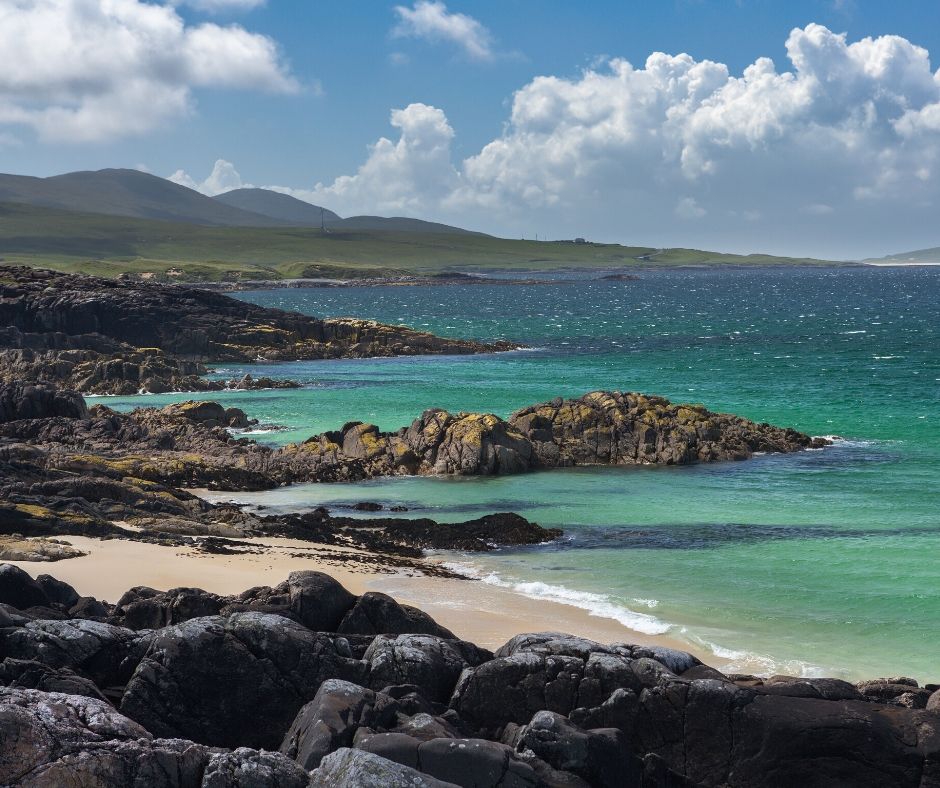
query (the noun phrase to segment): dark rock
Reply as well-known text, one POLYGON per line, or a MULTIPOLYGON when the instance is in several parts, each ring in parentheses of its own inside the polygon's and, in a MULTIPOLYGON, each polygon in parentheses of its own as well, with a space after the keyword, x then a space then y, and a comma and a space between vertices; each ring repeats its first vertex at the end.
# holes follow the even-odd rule
POLYGON ((380 511, 384 508, 381 503, 371 502, 359 502, 352 507, 354 510, 372 512, 380 511))
POLYGON ((13 564, 0 564, 0 602, 22 610, 35 606, 45 607, 50 605, 50 600, 40 584, 23 570, 13 564))
POLYGON ((280 746, 280 751, 308 770, 316 769, 324 757, 340 747, 351 747, 355 733, 360 726, 373 727, 386 727, 394 722, 397 706, 394 700, 387 696, 345 681, 329 679, 321 685, 315 697, 300 710, 280 746))
POLYGON ((79 601, 79 595, 75 589, 70 585, 47 574, 41 574, 36 579, 37 583, 42 589, 48 600, 53 603, 61 605, 67 609, 70 608, 79 601))
POLYGON ((331 577, 320 572, 308 571, 295 571, 290 574, 287 582, 290 601, 290 608, 300 623, 312 630, 330 632, 337 631, 344 616, 356 602, 356 598, 339 583, 331 577))
POLYGON ((91 678, 97 686, 102 688, 124 684, 148 645, 148 637, 124 628, 96 621, 75 619, 62 621, 44 620, 30 621, 25 626, 0 630, 0 653, 16 659, 38 661, 52 668, 69 668, 91 678))
POLYGON ((104 701, 105 699, 96 685, 90 680, 67 668, 53 668, 40 662, 29 660, 19 660, 8 657, 0 663, 0 685, 12 688, 25 688, 94 698, 104 701))
POLYGON ((431 635, 410 635, 384 636, 377 636, 363 657, 369 668, 369 684, 374 688, 405 684, 417 686, 423 695, 431 701, 444 702, 449 698, 462 671, 468 667, 475 667, 486 661, 490 654, 469 643, 457 640, 447 640, 431 635))
POLYGON ((243 749, 232 752, 216 751, 190 741, 174 739, 154 739, 149 732, 102 701, 79 696, 20 689, 0 689, 0 784, 46 788, 65 786, 142 786, 154 788, 306 788, 310 778, 301 768, 280 754, 243 749))
POLYGON ((479 739, 434 739, 423 742, 401 734, 378 734, 358 740, 356 747, 413 768, 440 780, 469 788, 534 788, 543 784, 533 767, 522 759, 509 747, 500 743, 479 739))
POLYGON ((342 748, 323 759, 321 766, 311 774, 311 788, 396 788, 458 788, 454 783, 446 783, 408 767, 365 751, 342 748))
POLYGON ((302 706, 314 697, 322 682, 329 678, 339 678, 363 684, 366 670, 362 663, 339 655, 330 636, 313 632, 288 619, 275 615, 250 612, 223 617, 197 618, 156 632, 149 651, 129 680, 121 704, 122 712, 145 725, 151 731, 162 736, 179 736, 210 745, 231 747, 248 746, 276 749, 302 706))
POLYGON ((859 692, 865 698, 881 702, 890 703, 907 707, 923 709, 932 693, 924 688, 920 688, 916 680, 906 677, 893 677, 860 682, 856 685, 859 692))
POLYGON ((551 712, 543 711, 535 714, 529 724, 516 732, 512 741, 506 741, 519 752, 530 751, 556 769, 575 773, 599 788, 618 788, 625 785, 637 785, 641 782, 642 766, 638 759, 630 754, 619 730, 613 729, 586 731, 574 725, 564 716, 551 712))
POLYGON ((33 384, 18 382, 4 382, 0 379, 0 423, 29 419, 61 418, 78 419, 87 417, 87 409, 83 398, 73 391, 61 391, 55 387, 44 383, 33 384))
POLYGON ((103 619, 109 615, 109 609, 102 603, 93 597, 80 597, 76 602, 69 610, 70 615, 76 618, 95 619, 103 619))
POLYGON ((453 633, 438 624, 427 614, 413 607, 400 604, 387 595, 377 592, 368 592, 361 596, 343 618, 336 631, 346 634, 426 634, 448 639, 455 639, 453 633))

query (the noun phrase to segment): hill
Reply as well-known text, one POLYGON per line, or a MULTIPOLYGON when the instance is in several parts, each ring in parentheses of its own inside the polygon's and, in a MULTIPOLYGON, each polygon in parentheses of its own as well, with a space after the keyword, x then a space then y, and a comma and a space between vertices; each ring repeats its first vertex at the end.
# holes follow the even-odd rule
POLYGON ((45 178, 26 176, 0 175, 0 201, 89 213, 220 226, 285 226, 287 222, 234 207, 162 178, 135 170, 107 169, 98 171, 77 172, 45 178))
POLYGON ((240 188, 214 196, 215 200, 236 208, 269 217, 296 226, 321 227, 321 217, 326 223, 339 222, 342 218, 332 211, 295 198, 289 195, 261 188, 240 188))
POLYGON ((5 264, 20 264, 113 277, 123 273, 180 281, 224 281, 331 277, 349 279, 433 274, 442 272, 543 271, 573 269, 615 270, 682 265, 761 265, 832 264, 825 261, 758 255, 752 256, 730 255, 698 250, 658 249, 607 244, 508 240, 479 234, 388 231, 332 231, 324 233, 317 228, 289 227, 216 227, 75 212, 11 203, 0 203, 0 257, 5 264))
POLYGON ((404 217, 355 216, 327 223, 327 227, 332 230, 385 231, 419 233, 456 234, 485 235, 457 227, 428 221, 404 217))
POLYGON ((865 260, 866 263, 877 264, 940 264, 940 247, 925 249, 891 255, 884 257, 865 260))

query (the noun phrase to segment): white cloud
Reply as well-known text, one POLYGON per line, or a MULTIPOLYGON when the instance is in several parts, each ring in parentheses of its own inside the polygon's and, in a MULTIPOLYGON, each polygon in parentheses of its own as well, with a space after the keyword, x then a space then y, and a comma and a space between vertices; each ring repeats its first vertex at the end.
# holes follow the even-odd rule
POLYGON ((437 0, 417 0, 412 7, 396 6, 394 10, 400 21, 392 30, 393 37, 412 37, 435 41, 450 42, 460 47, 468 57, 480 60, 491 60, 494 56, 491 32, 477 20, 465 14, 449 12, 445 4, 437 0))
POLYGON ((245 88, 286 93, 297 89, 272 40, 234 25, 203 24, 189 27, 171 7, 134 0, 6 0, 0 4, 0 52, 4 52, 4 64, 0 72, 0 124, 31 126, 46 141, 98 141, 147 131, 191 110, 193 88, 245 88))
POLYGON ((889 36, 852 42, 818 24, 791 31, 786 43, 792 69, 784 70, 762 57, 736 76, 724 64, 653 52, 640 69, 619 58, 589 69, 575 78, 537 77, 516 92, 505 131, 469 158, 455 162, 452 150, 454 133, 443 110, 420 103, 392 112, 391 124, 399 130, 398 140, 380 138, 356 173, 310 189, 279 189, 347 215, 362 213, 402 213, 510 235, 538 233, 543 237, 586 237, 655 246, 683 246, 850 258, 937 245, 936 217, 940 199, 940 74, 931 70, 927 51, 902 38, 889 36))
POLYGON ((171 0, 176 5, 186 5, 191 7, 200 12, 216 14, 219 13, 248 11, 265 5, 266 0, 171 0))
POLYGON ((391 112, 391 124, 401 131, 397 143, 383 137, 371 147, 368 159, 354 175, 338 177, 329 187, 319 183, 313 190, 303 193, 303 199, 315 202, 320 201, 339 213, 390 212, 418 214, 428 210, 428 205, 449 198, 458 186, 459 176, 451 161, 450 146, 454 133, 442 110, 419 103, 391 112))
POLYGON ((679 200, 675 210, 676 215, 683 219, 700 219, 707 215, 707 211, 699 205, 695 199, 690 197, 686 197, 679 200))
POLYGON ((217 159, 209 176, 201 182, 197 182, 187 173, 181 169, 168 176, 168 180, 198 191, 210 196, 214 196, 218 194, 240 188, 251 188, 250 184, 243 183, 242 178, 232 163, 223 159, 217 159))

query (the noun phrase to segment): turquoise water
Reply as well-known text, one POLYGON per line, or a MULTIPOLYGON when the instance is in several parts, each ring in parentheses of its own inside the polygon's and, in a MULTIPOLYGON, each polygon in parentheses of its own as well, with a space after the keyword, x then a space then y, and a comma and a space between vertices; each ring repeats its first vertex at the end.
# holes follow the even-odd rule
MULTIPOLYGON (((626 283, 574 279, 540 286, 402 287, 241 293, 245 300, 325 316, 354 315, 410 325, 450 336, 512 339, 531 348, 513 353, 472 357, 312 362, 219 370, 226 377, 246 372, 294 377, 310 385, 297 391, 220 393, 218 399, 289 430, 258 434, 257 439, 284 443, 357 419, 396 429, 430 406, 508 414, 522 405, 602 388, 654 393, 841 439, 825 450, 742 462, 677 468, 574 469, 495 479, 400 478, 353 485, 307 485, 243 497, 275 508, 372 500, 401 503, 441 520, 458 520, 496 510, 512 510, 568 533, 562 544, 483 556, 446 556, 471 573, 526 594, 573 603, 646 632, 673 635, 751 669, 856 676, 906 674, 933 681, 940 677, 936 632, 940 629, 940 313, 940 269, 790 269, 654 271, 626 283)), ((118 408, 186 399, 185 394, 105 399, 118 408)))

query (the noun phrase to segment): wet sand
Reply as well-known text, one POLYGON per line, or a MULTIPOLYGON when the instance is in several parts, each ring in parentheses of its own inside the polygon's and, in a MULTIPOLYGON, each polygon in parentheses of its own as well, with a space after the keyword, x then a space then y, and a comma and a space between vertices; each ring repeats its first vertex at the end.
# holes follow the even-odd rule
MULTIPOLYGON (((356 595, 377 590, 425 611, 459 637, 494 650, 518 633, 546 631, 565 632, 605 643, 618 642, 666 646, 690 652, 689 646, 670 638, 639 633, 614 620, 592 615, 582 609, 561 603, 527 598, 511 591, 472 580, 428 576, 406 569, 384 569, 375 564, 375 557, 360 551, 317 545, 298 540, 269 538, 240 540, 250 549, 265 545, 261 552, 221 555, 198 552, 190 548, 173 547, 125 540, 102 540, 73 536, 61 538, 88 555, 52 563, 13 562, 31 575, 48 574, 72 584, 80 594, 114 603, 130 587, 142 585, 162 590, 184 586, 197 587, 217 594, 234 595, 254 586, 279 584, 294 570, 316 570, 331 575, 356 595)), ((712 654, 700 652, 695 655, 721 670, 723 663, 712 654)))

